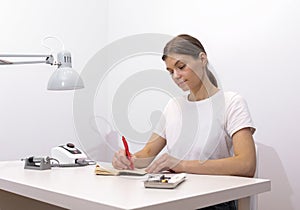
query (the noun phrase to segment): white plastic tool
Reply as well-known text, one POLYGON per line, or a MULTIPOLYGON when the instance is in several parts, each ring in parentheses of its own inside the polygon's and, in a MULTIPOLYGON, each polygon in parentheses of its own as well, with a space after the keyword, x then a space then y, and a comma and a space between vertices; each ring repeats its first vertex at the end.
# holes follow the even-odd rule
POLYGON ((66 145, 63 145, 55 147, 51 149, 51 158, 55 159, 55 160, 59 161, 59 164, 77 164, 83 162, 87 159, 87 156, 82 151, 75 147, 75 145, 71 143, 67 143, 66 145))

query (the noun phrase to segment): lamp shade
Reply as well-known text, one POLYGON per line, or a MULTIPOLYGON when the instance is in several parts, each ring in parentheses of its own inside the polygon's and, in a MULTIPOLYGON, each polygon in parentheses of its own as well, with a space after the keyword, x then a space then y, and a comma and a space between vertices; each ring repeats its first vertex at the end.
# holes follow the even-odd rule
POLYGON ((50 90, 71 90, 84 88, 84 85, 82 80, 79 75, 76 71, 69 67, 60 67, 53 73, 49 80, 47 89, 50 90))
POLYGON ((54 72, 49 80, 48 85, 48 90, 71 90, 84 88, 84 85, 82 80, 79 75, 72 67, 71 57, 71 53, 67 51, 62 51, 58 53, 57 58, 59 65, 58 69, 54 72))

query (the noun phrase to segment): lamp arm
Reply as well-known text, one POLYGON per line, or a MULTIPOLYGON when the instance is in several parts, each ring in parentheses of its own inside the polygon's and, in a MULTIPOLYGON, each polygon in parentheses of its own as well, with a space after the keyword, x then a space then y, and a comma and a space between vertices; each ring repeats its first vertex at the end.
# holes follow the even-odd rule
POLYGON ((57 61, 54 61, 53 55, 23 54, 0 54, 0 65, 28 64, 39 64, 43 63, 53 65, 57 65, 57 69, 52 75, 48 83, 48 90, 72 90, 84 88, 83 82, 78 73, 72 69, 71 55, 72 54, 68 51, 63 50, 57 54, 57 61), (6 59, 7 58, 18 58, 46 58, 43 60, 36 60, 14 61, 3 60, 2 58, 6 59))
POLYGON ((37 61, 12 61, 4 60, 0 59, 0 65, 6 65, 23 64, 33 64, 44 63, 52 65, 55 64, 54 61, 54 59, 52 55, 33 55, 25 54, 27 55, 21 54, 0 54, 0 58, 3 57, 7 58, 10 57, 16 58, 17 57, 21 57, 25 58, 32 57, 45 57, 46 59, 42 61, 41 60, 37 61))

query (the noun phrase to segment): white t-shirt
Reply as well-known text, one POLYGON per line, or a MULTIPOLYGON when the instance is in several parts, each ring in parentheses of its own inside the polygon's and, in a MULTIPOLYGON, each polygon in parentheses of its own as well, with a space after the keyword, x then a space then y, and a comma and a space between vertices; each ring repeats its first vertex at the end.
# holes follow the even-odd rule
POLYGON ((167 140, 167 150, 169 154, 179 159, 194 160, 201 160, 225 158, 233 155, 232 148, 232 137, 234 133, 243 128, 250 127, 254 133, 255 129, 246 102, 239 94, 232 92, 224 92, 220 90, 209 98, 203 100, 192 102, 187 99, 187 96, 178 97, 170 100, 165 109, 159 122, 153 132, 156 133, 167 140))

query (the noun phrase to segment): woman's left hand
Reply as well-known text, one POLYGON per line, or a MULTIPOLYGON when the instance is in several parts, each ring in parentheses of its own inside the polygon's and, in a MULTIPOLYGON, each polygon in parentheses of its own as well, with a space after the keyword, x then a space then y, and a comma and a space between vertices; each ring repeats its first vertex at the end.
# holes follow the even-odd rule
POLYGON ((157 173, 164 170, 172 170, 175 172, 183 172, 182 160, 180 160, 169 155, 170 154, 165 153, 151 164, 146 170, 149 173, 157 173))

